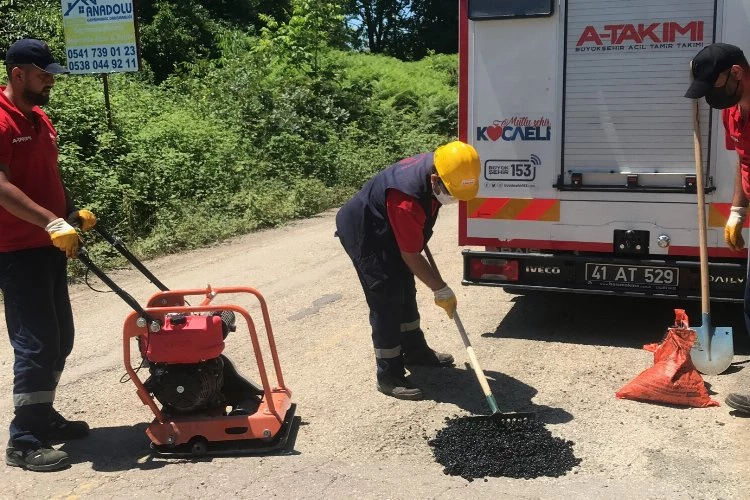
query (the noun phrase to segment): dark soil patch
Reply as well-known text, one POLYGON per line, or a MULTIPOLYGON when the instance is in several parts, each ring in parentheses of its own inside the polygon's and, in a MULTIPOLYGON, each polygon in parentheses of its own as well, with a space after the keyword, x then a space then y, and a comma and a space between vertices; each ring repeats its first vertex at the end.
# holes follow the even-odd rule
POLYGON ((499 422, 493 420, 462 417, 446 418, 446 427, 438 432, 429 442, 437 462, 444 466, 444 474, 461 476, 468 480, 485 477, 535 478, 543 476, 558 477, 565 474, 582 461, 573 454, 573 442, 554 437, 538 420, 499 422))

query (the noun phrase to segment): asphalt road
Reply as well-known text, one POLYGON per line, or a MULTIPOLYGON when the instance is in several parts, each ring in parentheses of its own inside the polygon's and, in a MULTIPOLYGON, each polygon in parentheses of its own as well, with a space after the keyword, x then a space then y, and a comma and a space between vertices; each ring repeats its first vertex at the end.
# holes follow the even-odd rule
MULTIPOLYGON (((184 459, 165 459, 151 455, 144 429, 153 416, 139 400, 131 382, 121 383, 123 369, 121 327, 129 308, 113 293, 96 293, 80 283, 71 288, 78 337, 58 390, 56 408, 71 419, 85 418, 93 428, 88 439, 62 444, 74 463, 68 470, 43 475, 0 465, 0 498, 201 498, 209 496, 311 498, 750 498, 750 419, 732 414, 722 401, 729 391, 750 391, 750 347, 737 306, 721 306, 714 310, 715 325, 734 325, 738 355, 727 374, 704 378, 720 408, 690 409, 615 399, 614 392, 652 364, 652 355, 641 348, 645 343, 659 341, 672 321, 674 307, 684 307, 697 321, 699 304, 550 294, 527 296, 505 294, 500 288, 460 287, 461 261, 456 235, 457 209, 450 207, 442 213, 431 247, 443 274, 459 296, 459 310, 502 411, 536 411, 553 435, 574 441, 574 451, 582 463, 563 477, 526 480, 499 478, 471 481, 443 474, 426 441, 444 425, 444 418, 459 414, 484 414, 488 411, 453 323, 433 303, 427 287, 418 286, 423 329, 433 347, 456 355, 456 368, 414 370, 413 379, 425 390, 425 401, 407 402, 387 398, 374 390, 374 365, 366 306, 355 273, 333 234, 333 212, 278 229, 245 236, 216 246, 147 262, 147 266, 172 289, 240 285, 256 287, 267 299, 286 384, 291 388, 301 421, 293 452, 284 456, 184 459)), ((0 347, 0 421, 8 422, 12 414, 12 353, 7 340, 0 347)), ((226 352, 250 378, 258 371, 243 329, 229 336, 226 352)), ((142 303, 156 290, 135 270, 120 270, 111 276, 142 303)), ((260 323, 258 308, 244 301, 249 310, 260 323)))

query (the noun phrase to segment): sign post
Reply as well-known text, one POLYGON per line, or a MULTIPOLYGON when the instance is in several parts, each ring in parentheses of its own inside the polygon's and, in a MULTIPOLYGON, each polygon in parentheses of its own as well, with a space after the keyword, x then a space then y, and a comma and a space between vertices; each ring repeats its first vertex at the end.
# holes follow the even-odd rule
POLYGON ((106 110, 108 123, 111 129, 111 112, 109 104, 108 74, 118 72, 134 72, 140 69, 140 61, 134 0, 61 0, 66 47, 67 65, 72 74, 101 74, 103 78, 106 110))

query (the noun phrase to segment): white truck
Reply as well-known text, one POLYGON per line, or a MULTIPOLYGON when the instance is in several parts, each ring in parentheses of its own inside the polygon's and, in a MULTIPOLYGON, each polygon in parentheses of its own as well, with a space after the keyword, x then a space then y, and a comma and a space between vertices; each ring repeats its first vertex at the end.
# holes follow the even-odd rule
MULTIPOLYGON (((535 290, 688 298, 700 297, 697 205, 692 100, 683 97, 690 82, 689 62, 703 46, 718 41, 739 45, 750 56, 750 0, 460 0, 459 85, 459 137, 477 148, 483 165, 478 199, 459 206, 459 245, 485 247, 481 250, 464 250, 464 285, 500 286, 512 291, 535 290)), ((712 300, 742 301, 746 271, 747 253, 731 251, 724 243, 723 229, 731 205, 737 165, 737 153, 726 149, 721 113, 699 101, 708 221, 708 240, 712 300)))

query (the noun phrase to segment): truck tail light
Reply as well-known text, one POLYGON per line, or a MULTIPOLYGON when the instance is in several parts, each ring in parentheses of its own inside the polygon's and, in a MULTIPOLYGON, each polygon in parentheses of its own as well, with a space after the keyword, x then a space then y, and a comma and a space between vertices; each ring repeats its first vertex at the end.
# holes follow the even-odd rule
POLYGON ((472 260, 470 264, 470 277, 473 279, 488 279, 510 281, 518 281, 519 271, 518 261, 502 259, 491 259, 487 258, 481 259, 477 258, 472 260))

